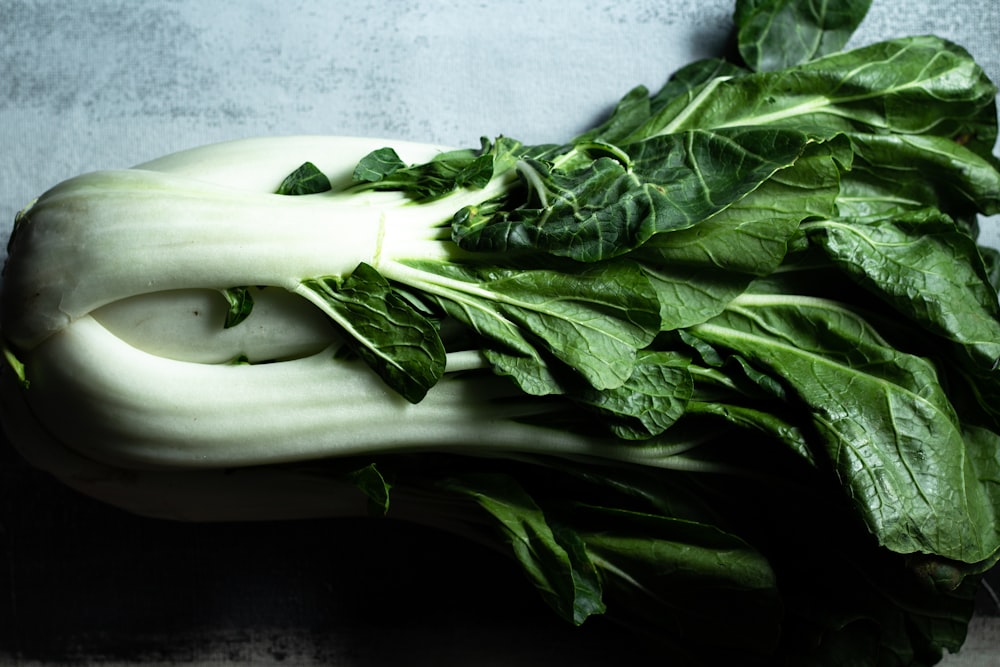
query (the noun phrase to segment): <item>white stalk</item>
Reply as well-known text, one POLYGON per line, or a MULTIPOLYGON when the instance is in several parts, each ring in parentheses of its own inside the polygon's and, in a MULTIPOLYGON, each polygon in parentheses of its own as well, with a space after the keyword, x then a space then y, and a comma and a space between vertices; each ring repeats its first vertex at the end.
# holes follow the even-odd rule
POLYGON ((391 145, 403 161, 409 163, 420 163, 428 161, 438 154, 452 149, 446 146, 389 139, 327 135, 299 135, 295 136, 257 137, 212 144, 190 148, 137 165, 136 169, 166 172, 236 190, 263 193, 274 192, 284 177, 306 161, 313 162, 331 181, 335 192, 351 185, 353 171, 358 162, 371 151, 391 145))
POLYGON ((340 340, 341 336, 324 313, 299 297, 278 289, 252 289, 254 305, 251 315, 237 327, 223 328, 228 307, 218 290, 197 289, 158 292, 117 301, 94 311, 91 315, 110 331, 129 344, 151 354, 178 360, 206 363, 227 363, 241 357, 253 363, 300 357, 316 353, 340 340))
MULTIPOLYGON (((506 380, 485 373, 473 379, 448 374, 415 406, 392 392, 362 363, 335 359, 331 350, 290 361, 253 365, 202 364, 165 359, 129 346, 87 315, 32 350, 24 359, 30 385, 23 393, 32 413, 60 442, 94 460, 125 467, 217 468, 278 463, 341 456, 431 450, 487 455, 502 452, 609 459, 667 465, 674 446, 639 445, 631 447, 612 440, 521 423, 513 420, 548 409, 547 404, 523 398, 506 380)), ((467 354, 458 358, 459 369, 469 368, 467 354)))
MULTIPOLYGON (((505 187, 503 178, 483 189, 461 190, 431 203, 413 204, 397 193, 347 194, 336 192, 294 197, 283 196, 231 184, 245 173, 236 168, 208 182, 208 169, 189 156, 150 163, 159 170, 143 169, 96 172, 71 179, 51 189, 22 213, 4 279, 3 318, 6 337, 20 348, 29 348, 99 307, 130 297, 169 290, 264 285, 293 291, 303 279, 350 273, 360 261, 377 265, 381 257, 412 258, 419 250, 437 260, 455 249, 449 240, 440 240, 439 225, 446 224, 458 209, 497 195, 505 187)), ((265 157, 280 149, 280 144, 262 152, 265 157)), ((426 146, 427 154, 438 149, 426 146)))

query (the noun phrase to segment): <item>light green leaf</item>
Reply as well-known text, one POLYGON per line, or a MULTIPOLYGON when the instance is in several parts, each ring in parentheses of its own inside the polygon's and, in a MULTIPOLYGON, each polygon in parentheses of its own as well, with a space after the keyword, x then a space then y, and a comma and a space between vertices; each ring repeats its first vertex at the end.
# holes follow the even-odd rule
POLYGON ((241 323, 251 314, 255 300, 247 287, 234 287, 222 290, 222 294, 227 301, 228 307, 224 324, 225 329, 231 328, 241 323))

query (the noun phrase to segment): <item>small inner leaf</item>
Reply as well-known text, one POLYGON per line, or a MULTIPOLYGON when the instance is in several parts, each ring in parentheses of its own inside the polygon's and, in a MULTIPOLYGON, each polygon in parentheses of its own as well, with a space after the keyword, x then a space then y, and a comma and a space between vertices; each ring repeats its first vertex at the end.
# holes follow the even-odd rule
POLYGON ((311 162, 305 162, 285 178, 276 190, 276 194, 294 196, 312 194, 329 191, 332 187, 328 178, 311 162))
POLYGON ((353 177, 356 181, 373 183, 380 181, 398 170, 406 167, 406 165, 392 148, 384 147, 373 151, 360 160, 353 173, 353 177))
POLYGON ((228 329, 234 327, 243 322, 252 312, 254 301, 248 287, 233 287, 221 291, 228 304, 228 308, 223 328, 228 329))
POLYGON ((333 276, 304 280, 300 286, 300 294, 318 306, 356 342, 355 351, 390 387, 412 403, 419 402, 444 373, 446 353, 435 323, 419 312, 412 303, 395 291, 390 284, 373 266, 362 263, 345 279, 333 276))

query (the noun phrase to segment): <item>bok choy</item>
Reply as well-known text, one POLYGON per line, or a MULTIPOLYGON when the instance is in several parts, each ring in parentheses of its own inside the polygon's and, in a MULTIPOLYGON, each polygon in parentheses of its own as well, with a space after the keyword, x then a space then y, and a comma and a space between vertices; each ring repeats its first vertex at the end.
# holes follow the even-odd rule
POLYGON ((928 665, 962 646, 976 588, 1000 556, 1000 317, 997 252, 977 241, 981 221, 1000 212, 995 86, 963 48, 930 35, 844 48, 869 7, 866 1, 737 0, 737 58, 699 60, 680 69, 656 92, 637 86, 596 127, 566 141, 532 146, 502 135, 471 149, 329 135, 246 139, 183 151, 128 169, 87 173, 58 184, 19 212, 9 244, 0 311, 4 355, 2 414, 9 437, 26 459, 87 494, 146 516, 211 521, 374 514, 445 528, 508 552, 554 612, 575 625, 604 614, 669 649, 686 663, 928 665))

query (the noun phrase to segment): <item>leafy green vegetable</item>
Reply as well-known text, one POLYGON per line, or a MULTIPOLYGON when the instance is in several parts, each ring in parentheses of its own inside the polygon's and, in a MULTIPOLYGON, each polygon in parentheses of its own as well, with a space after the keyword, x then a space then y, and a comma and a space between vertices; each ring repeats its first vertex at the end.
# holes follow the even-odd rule
POLYGON ((329 191, 332 187, 328 179, 316 165, 310 162, 306 162, 285 178, 276 190, 277 194, 290 195, 299 195, 312 194, 329 191))
POLYGON ((468 250, 518 253, 534 249, 590 263, 619 256, 643 245, 656 234, 688 228, 746 195, 780 169, 789 166, 803 150, 807 139, 802 133, 740 128, 732 131, 705 132, 700 130, 654 137, 626 147, 627 162, 603 156, 575 168, 557 169, 561 156, 545 161, 535 159, 517 163, 529 190, 525 204, 499 210, 492 207, 469 208, 457 215, 452 230, 457 243, 468 250))
POLYGON ((356 351, 372 368, 376 369, 386 382, 411 402, 419 402, 444 373, 446 354, 433 321, 416 310, 409 302, 394 291, 384 277, 368 264, 362 263, 344 280, 334 277, 303 280, 301 294, 315 303, 350 333, 352 340, 357 341, 356 351))
POLYGON ((734 18, 738 31, 740 54, 749 67, 756 71, 772 71, 791 67, 840 50, 863 20, 871 4, 871 0, 854 0, 842 2, 797 2, 793 0, 737 0, 734 18))
POLYGON ((962 646, 977 585, 1000 558, 1000 253, 980 245, 980 218, 1000 213, 995 86, 963 48, 934 36, 903 37, 843 50, 870 6, 868 0, 737 0, 733 58, 705 58, 678 69, 658 91, 633 86, 601 123, 568 140, 530 146, 506 136, 457 149, 341 138, 284 138, 204 147, 133 169, 85 174, 51 188, 18 215, 9 247, 0 311, 6 365, 0 379, 2 416, 19 449, 75 487, 143 514, 241 520, 265 493, 267 516, 366 515, 396 517, 454 531, 508 554, 555 613, 573 625, 609 615, 684 664, 929 665, 962 646), (268 190, 232 189, 210 169, 236 154, 268 190))
POLYGON ((737 298, 723 315, 691 328, 693 334, 711 343, 731 349, 779 376, 806 406, 826 456, 844 483, 862 518, 883 545, 900 553, 928 552, 963 562, 976 562, 992 557, 1000 548, 1000 531, 991 526, 993 507, 966 462, 965 444, 955 412, 937 379, 934 367, 922 358, 904 354, 885 343, 868 322, 838 304, 794 295, 749 294, 737 298))

